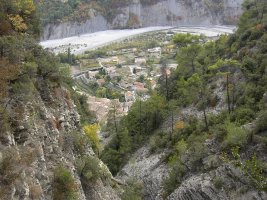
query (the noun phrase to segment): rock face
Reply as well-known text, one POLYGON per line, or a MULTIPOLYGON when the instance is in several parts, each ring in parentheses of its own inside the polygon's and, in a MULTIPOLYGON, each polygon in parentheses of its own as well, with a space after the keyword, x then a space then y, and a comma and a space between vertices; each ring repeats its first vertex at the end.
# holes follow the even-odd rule
MULTIPOLYGON (((184 162, 188 168, 185 176, 181 183, 171 194, 166 197, 163 188, 164 180, 168 177, 170 170, 166 162, 168 154, 167 150, 162 150, 161 153, 151 153, 149 145, 145 145, 141 148, 137 150, 128 162, 117 175, 117 178, 124 181, 135 178, 143 183, 144 191, 144 200, 161 200, 165 199, 170 200, 255 200, 263 200, 267 199, 267 194, 263 191, 258 191, 253 187, 250 179, 237 167, 235 167, 233 163, 227 163, 222 161, 219 153, 215 153, 218 151, 218 144, 213 140, 207 139, 204 144, 208 148, 208 152, 207 156, 203 158, 201 163, 198 167, 203 169, 199 171, 192 170, 187 159, 191 159, 189 154, 183 158, 184 162)), ((266 160, 266 155, 263 154, 266 152, 266 145, 260 145, 255 147, 253 146, 248 147, 247 155, 251 151, 257 151, 260 157, 266 160)))
POLYGON ((93 12, 89 19, 82 23, 72 22, 57 24, 48 24, 44 29, 42 40, 55 39, 67 37, 86 33, 90 33, 109 29, 146 27, 151 26, 171 26, 206 25, 235 24, 242 12, 241 5, 244 0, 166 0, 162 0, 155 4, 149 5, 142 5, 139 0, 132 4, 126 7, 118 8, 117 12, 118 14, 112 19, 107 20, 99 13, 93 12))
POLYGON ((151 154, 149 146, 144 146, 138 150, 131 158, 127 165, 124 166, 117 176, 117 178, 125 181, 129 179, 134 178, 142 182, 144 187, 144 199, 151 200, 162 199, 161 195, 162 189, 162 184, 163 180, 167 177, 168 173, 168 169, 166 165, 163 161, 164 156, 165 157, 166 153, 159 153, 151 154))
POLYGON ((196 175, 192 176, 183 182, 167 199, 170 200, 188 200, 186 199, 195 200, 246 200, 250 200, 254 199, 259 200, 263 200, 267 198, 266 192, 258 192, 249 190, 249 181, 244 177, 240 171, 231 165, 223 165, 216 169, 205 174, 196 175), (216 177, 220 180, 222 185, 215 187, 214 183, 216 177))
MULTIPOLYGON (((9 103, 7 108, 12 114, 11 118, 12 122, 12 133, 8 132, 0 135, 0 199, 9 200, 22 199, 20 200, 37 199, 48 200, 53 198, 54 183, 53 183, 55 167, 64 166, 70 173, 75 182, 75 186, 79 200, 93 199, 97 200, 112 199, 119 199, 116 192, 110 185, 108 181, 100 179, 90 185, 87 191, 84 191, 83 187, 75 162, 81 155, 74 146, 75 137, 80 137, 84 134, 81 128, 79 115, 76 111, 75 106, 69 95, 68 91, 60 87, 49 90, 44 85, 39 85, 40 90, 36 91, 34 95, 28 103, 24 104, 22 100, 14 100, 9 103)), ((87 144, 83 150, 85 155, 92 156, 96 158, 89 144, 87 144)), ((111 175, 106 166, 100 163, 99 167, 109 176, 111 175)))

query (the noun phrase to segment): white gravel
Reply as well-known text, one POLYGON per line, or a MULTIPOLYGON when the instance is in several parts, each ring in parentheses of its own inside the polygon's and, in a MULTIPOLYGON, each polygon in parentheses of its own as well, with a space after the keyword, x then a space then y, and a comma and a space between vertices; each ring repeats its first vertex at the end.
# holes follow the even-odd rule
POLYGON ((51 40, 44 41, 40 42, 40 45, 51 50, 56 53, 65 52, 70 46, 72 53, 77 54, 82 54, 84 51, 97 48, 103 46, 112 42, 128 38, 132 36, 148 32, 162 30, 167 29, 171 29, 177 32, 188 32, 196 34, 203 34, 209 37, 213 37, 224 33, 228 34, 233 32, 235 28, 234 26, 228 27, 230 26, 223 26, 201 27, 182 27, 176 28, 166 27, 157 27, 149 27, 137 29, 112 30, 109 30, 76 36, 61 39, 51 40))

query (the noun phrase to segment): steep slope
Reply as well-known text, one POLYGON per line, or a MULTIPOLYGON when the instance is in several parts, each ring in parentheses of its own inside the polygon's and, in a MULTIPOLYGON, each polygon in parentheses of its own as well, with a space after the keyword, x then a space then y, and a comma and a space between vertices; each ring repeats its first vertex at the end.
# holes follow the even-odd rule
POLYGON ((92 117, 86 110, 86 105, 82 104, 82 97, 76 94, 71 87, 71 79, 68 73, 68 66, 61 64, 56 56, 43 49, 32 36, 38 37, 38 25, 33 23, 37 22, 33 0, 25 1, 0 1, 0 13, 1 17, 0 36, 0 141, 0 199, 6 200, 25 199, 82 199, 119 199, 118 194, 112 187, 116 187, 117 183, 112 180, 112 176, 107 167, 100 161, 92 150, 90 141, 83 131, 80 120, 89 123, 92 117), (81 115, 77 113, 78 109, 81 115))
MULTIPOLYGON (((127 1, 128 3, 113 4, 110 0, 111 5, 96 1, 98 6, 90 2, 82 4, 84 9, 79 12, 86 12, 86 14, 81 21, 74 18, 66 19, 57 22, 53 21, 45 24, 42 40, 62 38, 81 34, 88 33, 110 29, 115 29, 132 28, 154 26, 179 26, 186 25, 184 26, 194 25, 235 24, 242 12, 241 7, 243 0, 211 0, 207 1, 201 0, 192 0, 188 1, 182 0, 178 0, 142 1, 136 0, 132 1, 127 1)), ((79 17, 84 16, 81 14, 75 14, 79 17)), ((75 9, 82 9, 79 6, 75 9)))

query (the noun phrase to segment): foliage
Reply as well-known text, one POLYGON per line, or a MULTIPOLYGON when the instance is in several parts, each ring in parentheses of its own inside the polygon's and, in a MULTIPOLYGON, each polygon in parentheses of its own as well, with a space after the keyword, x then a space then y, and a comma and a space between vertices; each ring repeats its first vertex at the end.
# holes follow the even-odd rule
POLYGON ((222 178, 218 176, 216 176, 216 178, 215 176, 213 180, 212 180, 215 187, 215 188, 220 189, 222 188, 224 183, 223 182, 222 178))
POLYGON ((186 34, 182 33, 178 33, 173 36, 173 39, 174 43, 175 43, 181 47, 185 47, 186 46, 194 43, 198 43, 200 41, 201 37, 197 35, 195 35, 188 33, 186 34))
POLYGON ((119 170, 126 162, 130 152, 132 151, 132 145, 133 147, 132 141, 130 137, 126 128, 122 127, 121 127, 114 137, 112 139, 110 142, 105 148, 101 154, 101 161, 102 159, 104 163, 106 163, 109 168, 111 172, 111 173, 115 175, 119 170))
POLYGON ((260 113, 259 117, 256 121, 256 128, 255 128, 257 133, 262 132, 267 130, 267 112, 265 111, 261 113, 260 113))
POLYGON ((123 193, 121 198, 123 199, 121 200, 139 200, 143 199, 143 186, 140 182, 133 180, 127 180, 127 187, 126 185, 124 189, 124 193, 123 193))
POLYGON ((78 189, 74 179, 69 171, 69 170, 62 166, 60 166, 56 168, 54 172, 53 189, 53 199, 58 200, 73 200, 77 199, 77 189, 78 189))
POLYGON ((85 156, 78 159, 76 161, 76 166, 78 173, 81 178, 82 184, 86 185, 90 185, 90 183, 94 183, 95 182, 100 178, 102 174, 102 170, 100 168, 100 163, 98 159, 92 156, 85 156))
POLYGON ((38 19, 36 16, 36 9, 33 0, 15 0, 9 1, 1 0, 0 3, 0 11, 1 21, 2 19, 0 26, 0 36, 8 35, 25 34, 33 34, 37 36, 39 35, 39 28, 38 19))
POLYGON ((169 134, 164 132, 161 132, 161 133, 154 135, 150 137, 149 142, 151 152, 155 152, 160 150, 166 148, 170 138, 169 134))
POLYGON ((244 108, 240 107, 238 108, 232 113, 230 119, 232 120, 230 121, 235 121, 240 124, 242 125, 253 120, 255 116, 255 112, 249 108, 244 108))
POLYGON ((246 145, 248 138, 248 132, 245 128, 241 127, 238 127, 236 124, 232 123, 228 123, 224 126, 226 126, 226 130, 227 134, 225 137, 223 144, 222 144, 224 148, 227 148, 237 146, 244 147, 242 146, 246 145))
POLYGON ((265 164, 258 160, 256 154, 257 153, 254 153, 251 159, 247 159, 243 162, 241 161, 241 157, 239 153, 239 147, 235 147, 233 148, 232 149, 232 153, 235 163, 235 165, 241 169, 245 175, 249 177, 251 182, 257 189, 266 191, 267 188, 266 175, 264 172, 264 171, 266 168, 266 162, 265 164))
POLYGON ((95 153, 99 155, 100 147, 100 143, 98 135, 98 130, 99 132, 100 126, 97 124, 92 124, 90 125, 85 125, 83 128, 85 133, 90 140, 91 142, 92 147, 95 152, 95 153))
POLYGON ((90 112, 89 107, 87 103, 87 96, 79 94, 76 92, 72 90, 70 90, 71 92, 71 96, 74 101, 74 103, 77 107, 77 110, 80 116, 80 120, 82 125, 90 123, 92 123, 94 118, 93 114, 90 112))
POLYGON ((173 166, 173 167, 168 176, 164 181, 163 185, 164 191, 164 197, 166 197, 170 195, 175 189, 179 187, 179 186, 183 180, 184 175, 185 177, 186 171, 186 167, 182 164, 180 160, 173 166))

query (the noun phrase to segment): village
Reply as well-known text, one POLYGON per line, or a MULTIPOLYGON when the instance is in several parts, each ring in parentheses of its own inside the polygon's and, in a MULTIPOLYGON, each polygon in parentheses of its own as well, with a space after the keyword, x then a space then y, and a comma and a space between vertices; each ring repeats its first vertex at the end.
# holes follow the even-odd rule
POLYGON ((131 39, 127 39, 119 43, 112 44, 100 50, 86 52, 79 60, 78 65, 72 67, 72 73, 78 89, 87 93, 90 110, 94 112, 98 121, 106 122, 110 110, 115 110, 118 117, 119 116, 126 115, 133 104, 138 99, 144 101, 150 97, 150 96, 156 88, 158 79, 164 74, 168 76, 170 75, 171 71, 176 69, 177 65, 175 61, 176 47, 172 42, 172 37, 173 33, 169 31, 163 31, 145 34, 131 39))

